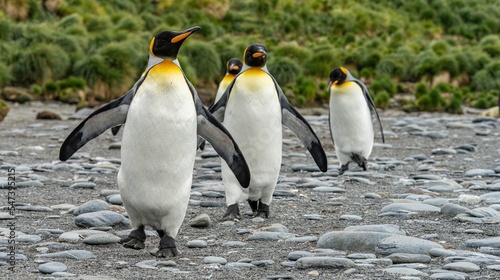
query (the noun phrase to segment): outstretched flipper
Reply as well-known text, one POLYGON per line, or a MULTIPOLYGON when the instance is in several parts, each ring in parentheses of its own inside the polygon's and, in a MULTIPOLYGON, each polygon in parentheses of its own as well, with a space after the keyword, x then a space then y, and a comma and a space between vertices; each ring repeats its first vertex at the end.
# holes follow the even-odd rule
POLYGON ((365 98, 373 118, 377 120, 378 127, 381 133, 381 135, 383 143, 385 143, 385 139, 382 126, 375 104, 368 91, 368 90, 364 84, 358 80, 354 78, 353 77, 353 81, 357 83, 362 89, 365 98))
POLYGON ((243 188, 248 188, 250 181, 250 171, 241 151, 228 131, 223 126, 202 104, 193 86, 186 78, 188 84, 193 97, 197 114, 198 125, 197 126, 197 133, 206 140, 211 143, 212 146, 215 150, 227 164, 234 174, 243 188))
POLYGON ((77 126, 64 141, 61 147, 59 157, 61 161, 65 161, 70 158, 73 154, 88 142, 101 134, 108 129, 125 123, 129 107, 134 95, 135 87, 134 87, 121 97, 112 101, 96 110, 77 126))
POLYGON ((327 158, 319 139, 308 123, 292 106, 288 101, 282 91, 280 87, 273 77, 274 84, 279 95, 279 100, 281 105, 282 117, 282 123, 295 133, 300 140, 310 152, 314 160, 321 171, 326 172, 328 167, 327 158))

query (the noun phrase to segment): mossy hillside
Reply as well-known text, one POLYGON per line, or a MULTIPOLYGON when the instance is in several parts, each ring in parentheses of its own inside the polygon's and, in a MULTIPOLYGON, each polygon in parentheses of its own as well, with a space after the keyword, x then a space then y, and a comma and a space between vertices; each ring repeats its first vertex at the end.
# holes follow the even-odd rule
POLYGON ((281 84, 286 94, 295 105, 313 106, 326 105, 328 97, 326 86, 330 69, 343 65, 367 83, 378 106, 388 107, 397 95, 415 95, 414 104, 421 110, 445 110, 459 112, 462 104, 479 107, 489 107, 498 97, 500 74, 500 7, 494 1, 440 0, 363 0, 357 1, 233 0, 144 1, 134 0, 66 0, 52 1, 19 0, 0 2, 0 86, 18 86, 41 90, 39 97, 75 101, 68 89, 56 88, 56 92, 47 92, 46 83, 58 83, 72 77, 84 80, 85 94, 76 101, 83 104, 89 100, 106 101, 120 96, 134 83, 145 68, 148 42, 155 33, 162 30, 181 30, 199 24, 203 29, 187 41, 181 50, 179 58, 188 77, 202 91, 211 91, 224 74, 227 59, 242 56, 244 49, 251 43, 264 43, 269 51, 269 68, 281 84), (414 86, 419 83, 434 95, 422 99, 414 86), (440 89, 433 91, 440 82, 453 86, 445 92, 440 89))

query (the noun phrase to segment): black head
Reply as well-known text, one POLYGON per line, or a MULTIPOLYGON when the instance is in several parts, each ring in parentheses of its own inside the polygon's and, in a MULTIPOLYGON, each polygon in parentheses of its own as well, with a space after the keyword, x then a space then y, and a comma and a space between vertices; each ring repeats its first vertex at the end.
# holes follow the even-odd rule
POLYGON ((342 84, 346 79, 348 75, 348 73, 347 69, 343 67, 339 67, 332 70, 330 74, 330 81, 332 85, 342 84))
POLYGON ((150 51, 154 56, 162 58, 176 58, 179 50, 184 40, 192 34, 201 29, 201 28, 197 26, 180 32, 168 31, 163 31, 159 33, 151 40, 150 45, 150 51))
POLYGON ((246 65, 253 67, 263 67, 266 65, 267 57, 267 50, 265 46, 261 44, 253 44, 248 47, 247 48, 244 53, 244 60, 246 65))
POLYGON ((238 74, 241 70, 243 66, 243 64, 241 60, 237 58, 231 58, 227 63, 227 72, 234 75, 238 74))

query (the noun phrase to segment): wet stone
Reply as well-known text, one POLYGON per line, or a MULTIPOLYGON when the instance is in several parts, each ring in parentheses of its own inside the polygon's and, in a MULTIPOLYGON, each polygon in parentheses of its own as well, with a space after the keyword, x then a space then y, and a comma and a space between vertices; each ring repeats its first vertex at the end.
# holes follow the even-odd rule
POLYGON ((204 228, 209 227, 211 222, 210 216, 204 213, 192 219, 189 223, 189 224, 191 227, 204 228))
POLYGON ((428 255, 424 254, 420 254, 400 253, 395 253, 388 255, 387 258, 391 259, 394 264, 403 263, 428 263, 432 260, 431 259, 428 255))
POLYGON ((49 262, 39 265, 38 269, 41 273, 46 274, 51 274, 55 272, 63 272, 67 270, 67 266, 63 263, 59 262, 49 262))
POLYGON ((102 211, 81 214, 75 217, 75 223, 77 226, 90 228, 88 227, 112 226, 119 225, 130 226, 130 221, 122 215, 118 213, 106 210, 102 211))
POLYGON ((186 247, 191 248, 204 248, 208 245, 206 241, 202 240, 191 240, 186 243, 186 247))
POLYGON ((294 261, 298 260, 299 258, 306 257, 311 257, 315 255, 316 254, 306 251, 293 251, 289 253, 287 257, 289 260, 294 261))
POLYGON ((225 258, 221 257, 212 256, 208 256, 204 258, 203 262, 207 264, 221 264, 223 265, 227 263, 227 260, 225 258))
POLYGON ((467 272, 475 272, 480 270, 480 266, 477 265, 477 264, 466 262, 455 262, 453 263, 449 263, 444 265, 443 268, 445 269, 463 272, 469 273, 467 272))
POLYGON ((340 269, 350 268, 355 266, 355 264, 352 260, 345 258, 323 257, 302 257, 296 261, 296 267, 300 269, 317 268, 340 269))
POLYGON ((495 171, 491 169, 474 169, 467 171, 464 175, 464 176, 469 177, 487 177, 495 175, 495 171))
POLYGON ((38 257, 49 258, 57 258, 78 259, 84 259, 95 258, 95 256, 92 252, 84 250, 70 250, 66 251, 57 252, 53 253, 35 255, 38 257))
POLYGON ((111 204, 116 205, 123 205, 123 202, 120 194, 113 194, 109 196, 108 196, 106 200, 111 204))
POLYGON ((247 244, 245 242, 237 241, 229 241, 225 242, 220 246, 225 247, 245 247, 247 244))
POLYGON ((94 189, 96 186, 96 184, 92 182, 78 182, 69 186, 69 188, 78 189, 94 189))
POLYGON ((88 236, 83 239, 83 243, 90 245, 102 245, 116 243, 121 239, 119 237, 112 234, 106 233, 102 233, 100 234, 92 235, 88 236))

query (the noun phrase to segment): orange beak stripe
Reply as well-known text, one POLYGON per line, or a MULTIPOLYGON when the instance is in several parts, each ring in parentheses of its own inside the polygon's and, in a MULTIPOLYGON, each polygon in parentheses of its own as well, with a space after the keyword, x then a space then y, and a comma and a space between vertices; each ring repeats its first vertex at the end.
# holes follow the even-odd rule
POLYGON ((184 39, 190 35, 191 35, 192 32, 188 32, 183 34, 178 35, 175 37, 171 39, 171 43, 176 43, 184 39))
POLYGON ((336 81, 332 82, 332 85, 336 85, 338 82, 338 80, 334 80, 336 81))
POLYGON ((255 53, 252 55, 255 59, 256 58, 263 56, 263 54, 261 53, 255 53))
POLYGON ((232 69, 237 70, 239 70, 239 67, 237 66, 233 66, 232 69))

